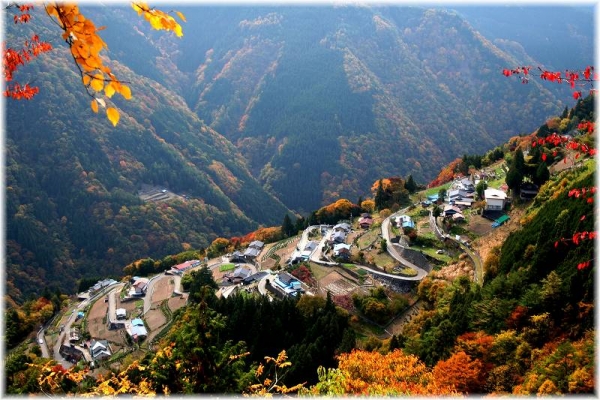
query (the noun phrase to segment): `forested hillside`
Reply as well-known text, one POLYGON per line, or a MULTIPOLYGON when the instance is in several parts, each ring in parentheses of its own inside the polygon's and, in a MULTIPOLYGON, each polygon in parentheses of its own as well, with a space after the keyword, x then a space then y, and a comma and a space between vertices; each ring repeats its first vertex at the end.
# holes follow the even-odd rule
POLYGON ((109 49, 107 56, 114 70, 131 88, 133 100, 111 99, 121 111, 121 120, 116 128, 88 109, 89 100, 57 30, 40 7, 30 24, 7 23, 6 44, 20 43, 35 32, 56 48, 21 70, 19 80, 37 84, 41 92, 32 101, 6 103, 6 188, 7 294, 21 302, 47 285, 72 293, 79 278, 121 274, 122 267, 144 256, 158 259, 181 250, 206 248, 216 237, 242 236, 262 225, 278 225, 289 210, 306 213, 341 197, 354 198, 368 194, 371 184, 382 176, 414 176, 419 182, 432 178, 441 165, 460 154, 481 152, 517 133, 531 130, 537 122, 562 109, 563 91, 533 83, 518 86, 502 77, 500 69, 527 61, 501 51, 454 12, 398 7, 182 7, 187 19, 183 39, 153 31, 128 8, 86 5, 82 11, 100 25, 109 49), (174 193, 178 199, 160 203, 144 202, 138 196, 143 184, 174 193))
POLYGON ((354 198, 366 192, 369 183, 381 176, 413 174, 418 181, 429 180, 438 169, 458 154, 479 153, 502 142, 512 135, 529 131, 534 128, 530 121, 543 119, 563 108, 560 101, 568 95, 561 87, 542 88, 539 84, 514 85, 497 74, 504 66, 535 63, 535 59, 523 51, 519 54, 505 52, 479 33, 455 13, 406 7, 368 8, 207 8, 193 9, 188 12, 202 21, 180 45, 186 49, 192 46, 187 40, 201 40, 203 55, 193 66, 191 58, 181 57, 176 62, 180 69, 193 69, 195 83, 185 96, 191 107, 211 126, 232 140, 248 160, 253 174, 291 208, 309 211, 341 197, 354 198))
MULTIPOLYGON (((89 102, 67 53, 56 41, 52 56, 31 64, 22 72, 21 79, 38 82, 41 93, 30 101, 9 102, 6 111, 6 241, 8 295, 21 302, 31 293, 41 293, 44 287, 60 288, 63 292, 72 293, 80 277, 120 276, 123 267, 135 259, 150 256, 159 258, 190 248, 206 248, 216 237, 243 235, 259 226, 278 224, 288 209, 278 200, 266 192, 251 175, 243 158, 234 146, 190 112, 182 98, 163 86, 118 64, 115 68, 125 81, 129 81, 135 94, 131 101, 114 100, 122 111, 121 120, 116 128, 89 110, 89 102), (177 199, 167 202, 143 202, 138 195, 144 183, 179 195, 177 199)), ((31 36, 34 27, 38 35, 57 36, 46 17, 41 25, 21 26, 7 33, 7 40, 17 40, 15 35, 31 36)))

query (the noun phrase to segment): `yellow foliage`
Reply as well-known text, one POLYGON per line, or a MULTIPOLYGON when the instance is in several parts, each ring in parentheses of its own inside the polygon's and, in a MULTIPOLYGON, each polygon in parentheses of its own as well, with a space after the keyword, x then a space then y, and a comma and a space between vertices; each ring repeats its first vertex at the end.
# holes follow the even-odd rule
POLYGON ((118 112, 116 108, 110 107, 108 107, 106 112, 108 118, 113 125, 114 126, 116 126, 120 118, 119 112, 118 112))
MULTIPOLYGON (((136 2, 132 3, 132 7, 139 15, 144 17, 149 22, 153 29, 160 30, 166 30, 174 32, 179 37, 183 36, 182 29, 181 27, 173 17, 162 11, 149 8, 145 2, 136 2)), ((179 12, 175 12, 181 20, 185 21, 183 14, 179 12)))
POLYGON ((267 397, 272 397, 273 393, 280 394, 294 393, 303 388, 304 384, 298 384, 292 387, 288 387, 285 385, 280 385, 279 381, 282 375, 281 370, 292 365, 287 359, 287 355, 284 349, 278 354, 277 358, 267 356, 265 357, 266 364, 273 364, 273 369, 269 369, 270 371, 274 370, 273 374, 264 378, 264 380, 260 381, 260 380, 265 370, 263 363, 259 365, 255 373, 256 378, 259 379, 259 383, 251 385, 247 389, 247 394, 254 396, 267 397))
MULTIPOLYGON (((47 14, 56 19, 59 27, 63 30, 62 38, 68 43, 74 61, 82 77, 82 82, 88 93, 94 99, 90 104, 92 110, 97 114, 99 102, 104 108, 103 100, 99 96, 103 90, 106 97, 111 98, 116 92, 128 100, 132 98, 130 88, 117 78, 108 66, 104 65, 100 53, 103 49, 107 49, 107 45, 97 33, 105 28, 97 28, 93 22, 82 15, 77 5, 55 2, 51 2, 46 5, 47 14)), ((183 35, 181 26, 177 23, 175 19, 166 13, 156 9, 150 9, 146 3, 141 2, 132 4, 133 8, 148 21, 153 28, 159 30, 171 30, 179 37, 183 35)), ((107 110, 107 117, 114 127, 119 123, 119 113, 116 108, 110 106, 107 110)), ((186 21, 182 13, 176 12, 179 18, 186 21)))

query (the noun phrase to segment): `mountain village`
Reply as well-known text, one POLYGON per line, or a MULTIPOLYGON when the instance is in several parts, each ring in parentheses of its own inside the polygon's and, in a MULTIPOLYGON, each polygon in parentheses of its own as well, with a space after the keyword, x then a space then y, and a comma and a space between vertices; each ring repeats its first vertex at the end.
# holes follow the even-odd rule
POLYGON ((79 303, 72 306, 68 312, 54 319, 39 331, 38 340, 44 356, 54 358, 66 368, 80 362, 97 369, 115 363, 140 347, 149 347, 169 328, 174 311, 186 305, 188 296, 181 288, 182 276, 207 266, 219 287, 217 296, 227 297, 241 291, 270 297, 273 301, 286 297, 338 295, 359 292, 381 285, 403 292, 411 291, 411 282, 418 282, 433 270, 432 261, 450 251, 462 252, 473 261, 472 279, 481 281, 481 259, 470 247, 468 235, 449 235, 440 227, 445 220, 463 224, 467 218, 483 220, 487 231, 499 226, 510 218, 504 211, 508 204, 505 184, 485 190, 485 206, 479 214, 470 209, 475 200, 475 185, 481 180, 496 178, 495 174, 481 173, 471 178, 456 179, 441 198, 439 194, 432 194, 422 201, 382 219, 369 213, 364 213, 352 221, 341 221, 335 225, 318 225, 309 227, 300 235, 269 245, 257 240, 250 243, 245 250, 233 252, 215 259, 191 260, 175 265, 169 270, 151 277, 132 277, 128 282, 120 282, 110 279, 100 281, 78 296, 79 303), (388 244, 387 252, 397 266, 388 270, 371 265, 349 264, 350 257, 360 251, 372 251, 382 239, 388 244), (406 231, 428 229, 439 239, 440 248, 427 255, 419 250, 412 249, 402 237, 406 231), (308 283, 286 271, 285 267, 304 262, 323 268, 326 272, 321 278, 308 283), (438 218, 433 216, 433 211, 436 206, 442 210, 438 218), (358 240, 370 235, 372 239, 366 244, 358 240), (285 262, 284 268, 279 264, 280 260, 285 262))

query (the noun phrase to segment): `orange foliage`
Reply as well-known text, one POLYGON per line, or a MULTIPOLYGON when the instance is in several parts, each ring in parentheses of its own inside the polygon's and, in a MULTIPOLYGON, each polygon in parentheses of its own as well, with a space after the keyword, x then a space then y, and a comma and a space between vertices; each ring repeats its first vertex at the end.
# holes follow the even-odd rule
MULTIPOLYGON (((51 17, 56 19, 57 24, 63 31, 62 38, 69 45, 72 57, 81 75, 84 87, 92 99, 90 105, 91 109, 97 114, 100 106, 106 109, 107 118, 115 127, 120 119, 119 111, 113 107, 106 107, 106 101, 103 97, 110 98, 117 92, 126 99, 131 99, 131 90, 113 74, 110 68, 104 64, 100 52, 107 48, 106 44, 97 33, 104 28, 97 28, 93 22, 82 15, 77 5, 55 2, 50 2, 45 7, 46 13, 51 17)), ((51 49, 51 44, 40 42, 38 36, 34 35, 21 50, 14 50, 3 45, 4 82, 12 81, 14 72, 22 65, 38 55, 51 49)), ((173 31, 177 36, 182 36, 181 26, 169 15, 159 10, 150 8, 142 2, 132 4, 133 8, 150 23, 153 29, 173 31)), ((8 85, 3 95, 16 99, 30 99, 39 92, 39 88, 24 84, 14 83, 8 85)), ((30 4, 21 5, 11 4, 5 8, 17 7, 20 14, 14 16, 14 23, 27 23, 32 19, 29 11, 35 8, 30 4)), ((180 19, 186 21, 182 13, 176 12, 180 19)))
POLYGON ((439 361, 433 370, 433 375, 436 382, 446 386, 452 386, 460 392, 467 393, 480 393, 484 382, 483 377, 483 366, 481 361, 477 359, 473 359, 463 351, 453 354, 447 361, 439 361))
POLYGON ((339 359, 339 369, 345 378, 341 382, 344 394, 369 395, 444 395, 457 393, 451 388, 436 382, 432 374, 426 366, 415 355, 405 355, 401 350, 397 349, 385 355, 375 352, 370 352, 359 350, 354 350, 350 353, 340 354, 339 359))
POLYGON ((434 187, 442 185, 453 180, 455 176, 455 172, 457 171, 458 167, 462 161, 462 158, 457 158, 442 169, 437 177, 432 181, 428 185, 429 188, 434 187))
MULTIPOLYGON (((404 179, 397 177, 387 178, 381 179, 382 185, 382 189, 388 192, 392 192, 400 190, 404 187, 405 183, 404 179)), ((379 186, 379 179, 373 183, 371 188, 371 192, 375 194, 379 186)))
POLYGON ((281 227, 269 227, 265 228, 261 228, 254 232, 256 240, 259 240, 265 243, 269 243, 277 241, 282 239, 281 227))
POLYGON ((352 203, 349 200, 345 199, 340 199, 335 202, 323 208, 325 212, 329 214, 333 214, 337 212, 341 214, 345 213, 349 213, 352 207, 352 203))
POLYGON ((486 362, 491 348, 494 342, 494 337, 485 333, 480 331, 481 332, 468 332, 457 337, 455 348, 455 352, 462 351, 464 352, 473 358, 477 358, 486 362))

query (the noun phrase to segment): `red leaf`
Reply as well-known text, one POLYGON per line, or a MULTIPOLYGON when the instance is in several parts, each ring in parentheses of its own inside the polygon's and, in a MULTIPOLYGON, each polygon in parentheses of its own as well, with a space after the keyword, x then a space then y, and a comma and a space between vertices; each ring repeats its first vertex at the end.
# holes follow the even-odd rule
POLYGON ((584 214, 580 219, 580 221, 582 221, 586 219, 586 217, 584 214))

